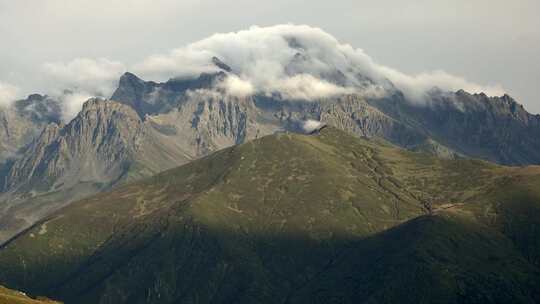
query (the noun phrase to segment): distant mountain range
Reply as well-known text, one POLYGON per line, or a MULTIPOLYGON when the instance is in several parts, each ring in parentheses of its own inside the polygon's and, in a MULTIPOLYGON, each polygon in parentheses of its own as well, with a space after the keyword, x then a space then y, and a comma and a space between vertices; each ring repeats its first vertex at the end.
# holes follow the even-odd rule
MULTIPOLYGON (((214 73, 204 73, 195 78, 172 79, 163 83, 142 80, 130 72, 125 74, 119 79, 118 87, 109 100, 97 99, 89 100, 78 115, 66 125, 61 124, 61 103, 47 96, 33 95, 23 100, 16 101, 14 106, 0 111, 0 227, 0 242, 6 240, 44 216, 76 199, 183 164, 215 151, 280 131, 302 132, 302 124, 309 119, 320 121, 359 136, 379 137, 410 150, 427 152, 445 158, 473 157, 508 165, 540 164, 540 116, 529 114, 509 96, 489 97, 483 94, 470 94, 463 91, 447 92, 435 89, 429 92, 429 99, 422 105, 413 103, 389 82, 383 83, 388 92, 381 97, 369 97, 359 94, 347 94, 311 100, 288 100, 279 95, 258 94, 240 97, 226 94, 216 84, 234 73, 227 64, 214 57, 211 62, 221 71, 214 73)), ((342 81, 337 70, 328 79, 338 84, 342 81)), ((291 63, 289 68, 293 73, 295 66, 291 63)), ((362 79, 366 83, 372 83, 370 79, 362 79)))
POLYGON ((471 159, 441 159, 429 154, 403 150, 381 139, 354 136, 329 125, 308 135, 281 132, 227 148, 185 165, 74 203, 51 214, 0 247, 0 281, 11 287, 73 303, 451 303, 538 303, 540 299, 540 229, 540 169, 536 167, 507 167, 471 159))

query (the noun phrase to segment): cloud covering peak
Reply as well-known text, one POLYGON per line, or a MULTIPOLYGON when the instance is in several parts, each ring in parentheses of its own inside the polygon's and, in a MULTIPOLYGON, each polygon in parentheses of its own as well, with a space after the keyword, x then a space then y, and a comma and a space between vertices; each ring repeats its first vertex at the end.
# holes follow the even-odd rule
POLYGON ((18 97, 19 91, 18 87, 15 86, 7 83, 0 82, 0 108, 10 106, 13 102, 18 97))
POLYGON ((123 63, 103 58, 92 59, 88 58, 77 58, 67 63, 55 62, 45 63, 42 68, 45 73, 49 77, 52 87, 59 87, 62 91, 66 89, 86 92, 93 95, 110 95, 114 89, 119 77, 127 70, 123 63))
POLYGON ((216 34, 165 54, 151 56, 135 66, 134 71, 146 77, 163 80, 172 77, 191 77, 203 72, 217 71, 218 67, 212 63, 212 58, 218 58, 228 65, 236 75, 234 81, 230 81, 232 92, 236 91, 239 84, 262 93, 281 93, 285 98, 300 99, 310 99, 348 93, 380 94, 394 85, 414 101, 422 98, 424 93, 435 87, 445 90, 453 91, 464 89, 473 92, 484 92, 489 95, 500 95, 505 92, 498 86, 484 86, 469 82, 462 78, 440 71, 422 73, 418 75, 408 75, 377 63, 362 50, 340 42, 336 38, 320 29, 304 25, 283 24, 269 27, 260 27, 254 26, 242 31, 216 34))
MULTIPOLYGON (((400 89, 411 102, 422 102, 426 92, 436 87, 442 90, 453 91, 464 89, 473 93, 484 92, 489 95, 501 95, 505 92, 498 86, 483 86, 441 71, 427 72, 416 75, 409 75, 377 63, 362 50, 341 42, 328 33, 318 28, 305 25, 284 24, 267 27, 252 26, 248 29, 229 33, 219 33, 162 54, 152 55, 132 65, 105 58, 78 58, 66 63, 54 62, 43 64, 42 69, 48 82, 48 94, 59 97, 65 104, 64 119, 69 120, 79 108, 83 96, 109 97, 113 91, 121 74, 129 69, 147 80, 164 81, 171 78, 188 78, 197 77, 202 73, 209 73, 225 70, 228 76, 216 87, 232 95, 241 96, 256 94, 278 95, 286 99, 310 100, 353 93, 379 97, 396 89, 400 89), (65 89, 71 90, 70 96, 63 96, 65 89)), ((13 98, 13 89, 5 85, 0 87, 0 102, 13 98)))

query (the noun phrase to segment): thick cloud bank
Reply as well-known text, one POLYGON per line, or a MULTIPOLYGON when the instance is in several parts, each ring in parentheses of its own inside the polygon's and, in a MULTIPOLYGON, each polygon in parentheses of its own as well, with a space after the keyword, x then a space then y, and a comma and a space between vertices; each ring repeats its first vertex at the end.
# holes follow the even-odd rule
MULTIPOLYGON (((243 31, 215 34, 207 38, 173 50, 165 54, 152 55, 135 64, 128 64, 104 58, 78 58, 66 63, 56 62, 44 64, 41 70, 47 80, 49 91, 45 92, 62 100, 64 120, 68 121, 80 110, 84 98, 93 96, 108 97, 113 91, 121 74, 129 69, 147 80, 164 81, 170 78, 181 78, 196 77, 201 73, 208 73, 226 70, 228 75, 216 88, 236 96, 259 94, 278 95, 287 99, 310 100, 344 94, 356 93, 369 97, 379 97, 398 88, 413 102, 422 102, 426 92, 436 87, 443 90, 454 91, 462 89, 472 92, 483 92, 489 95, 501 95, 505 92, 498 86, 484 86, 469 82, 462 78, 448 74, 442 71, 428 72, 417 75, 408 75, 377 63, 362 50, 340 42, 331 35, 318 28, 302 25, 285 24, 268 27, 252 27, 243 31)), ((14 87, 0 84, 0 105, 9 103, 17 93, 14 87)))
POLYGON ((6 83, 0 82, 0 108, 10 106, 12 103, 18 96, 19 91, 17 87, 6 83))
POLYGON ((155 55, 134 66, 135 72, 151 79, 164 79, 172 77, 189 77, 204 72, 212 72, 218 68, 212 62, 212 58, 216 57, 231 67, 235 78, 227 81, 226 87, 233 93, 245 94, 249 92, 280 93, 286 98, 297 99, 310 99, 347 93, 382 94, 394 85, 401 90, 413 101, 420 101, 425 92, 435 87, 445 90, 453 91, 464 89, 473 92, 484 92, 489 95, 500 95, 505 92, 498 86, 484 86, 469 82, 462 78, 438 71, 413 75, 407 75, 388 67, 378 64, 362 50, 340 42, 334 37, 320 29, 304 25, 292 25, 288 24, 269 27, 252 27, 247 30, 237 32, 217 34, 162 55, 155 55))
POLYGON ((69 90, 86 92, 93 95, 110 95, 115 88, 116 83, 118 79, 126 70, 125 66, 121 62, 113 61, 103 58, 94 59, 84 58, 78 58, 66 63, 57 62, 51 63, 45 63, 42 68, 44 72, 48 77, 52 87, 56 87, 62 90, 68 89, 69 90))
POLYGON ((62 118, 65 122, 69 122, 81 109, 85 101, 92 97, 109 97, 116 87, 118 78, 127 70, 123 63, 103 58, 94 59, 84 58, 78 58, 66 63, 58 62, 46 63, 42 66, 42 70, 47 77, 50 88, 49 94, 55 97, 61 102, 62 108, 62 118))

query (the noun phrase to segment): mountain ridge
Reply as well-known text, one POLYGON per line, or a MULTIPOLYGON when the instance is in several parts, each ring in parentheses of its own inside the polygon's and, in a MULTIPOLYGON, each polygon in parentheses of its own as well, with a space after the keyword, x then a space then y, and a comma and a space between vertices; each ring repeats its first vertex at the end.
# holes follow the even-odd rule
MULTIPOLYGON (((462 90, 453 93, 434 89, 430 91, 422 105, 406 99, 404 95, 395 88, 383 98, 365 97, 360 94, 346 94, 328 98, 320 98, 304 102, 300 101, 290 101, 255 94, 252 97, 261 111, 265 112, 266 122, 269 117, 277 128, 286 126, 291 122, 283 119, 283 114, 296 116, 297 120, 308 119, 322 120, 329 116, 325 104, 338 103, 349 96, 361 101, 355 105, 348 105, 343 114, 349 115, 346 130, 352 130, 362 136, 379 136, 403 147, 411 149, 422 149, 433 152, 442 151, 441 156, 448 157, 462 156, 480 158, 503 164, 514 165, 536 164, 540 162, 536 147, 540 147, 537 137, 540 132, 540 115, 529 114, 525 109, 508 95, 500 97, 489 97, 484 94, 469 94, 462 90), (377 130, 364 129, 361 123, 362 117, 354 116, 365 107, 372 108, 369 112, 376 115, 372 120, 380 125, 377 130), (398 135, 391 131, 393 125, 398 125, 398 133, 407 130, 408 135, 398 135), (270 108, 259 107, 272 103, 276 105, 270 108), (473 139, 468 139, 464 134, 472 135, 473 139), (497 120, 506 125, 501 126, 497 125, 497 120), (293 106, 294 102, 300 106, 293 106), (467 125, 461 126, 464 121, 467 125)), ((186 92, 182 90, 172 94, 170 90, 162 96, 158 88, 159 84, 152 82, 144 82, 154 86, 152 98, 163 100, 174 100, 173 107, 180 107, 190 100, 185 96, 186 92)), ((144 99, 152 99, 139 94, 139 99, 128 97, 134 94, 113 96, 117 99, 129 104, 145 103, 144 99)), ((338 122, 332 117, 329 117, 343 127, 343 116, 338 122)), ((196 87, 209 90, 209 87, 201 84, 196 87)), ((166 113, 170 106, 161 105, 166 113)), ((214 92, 226 99, 226 94, 214 92)))

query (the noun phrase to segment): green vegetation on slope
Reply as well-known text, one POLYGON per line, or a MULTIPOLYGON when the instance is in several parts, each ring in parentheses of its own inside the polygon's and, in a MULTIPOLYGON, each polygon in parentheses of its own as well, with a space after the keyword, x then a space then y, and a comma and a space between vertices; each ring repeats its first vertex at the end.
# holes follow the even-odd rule
POLYGON ((311 136, 282 133, 223 150, 202 159, 142 181, 72 204, 36 225, 0 248, 0 282, 38 294, 45 294, 69 303, 345 303, 534 303, 540 301, 540 275, 538 257, 540 194, 534 187, 540 184, 540 169, 502 167, 475 160, 441 160, 418 153, 407 152, 381 141, 356 138, 333 128, 324 128, 320 134, 311 136))

